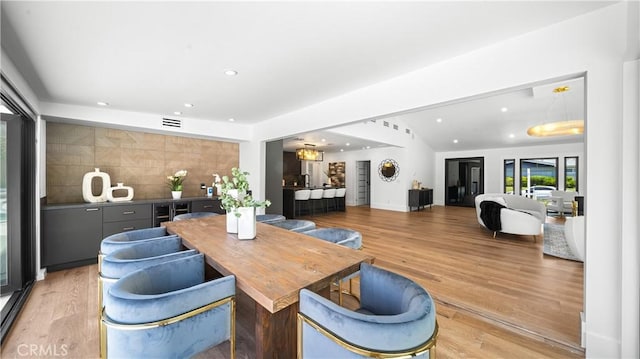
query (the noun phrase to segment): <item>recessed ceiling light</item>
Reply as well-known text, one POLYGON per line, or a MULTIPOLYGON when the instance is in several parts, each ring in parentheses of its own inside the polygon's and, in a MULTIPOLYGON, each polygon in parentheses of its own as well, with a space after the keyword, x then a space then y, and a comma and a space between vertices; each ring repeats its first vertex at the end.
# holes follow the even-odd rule
POLYGON ((436 122, 441 123, 442 122, 442 118, 438 118, 437 117, 436 122))
POLYGON ((190 108, 194 107, 194 105, 190 103, 185 103, 184 105, 185 107, 190 108))
POLYGON ((501 110, 501 112, 507 112, 508 110, 508 108, 504 107, 502 107, 501 110))
POLYGON ((454 139, 453 142, 454 143, 458 143, 458 139, 454 139))
POLYGON ((350 142, 349 144, 348 142, 344 145, 349 146, 350 146, 350 142))
POLYGON ((174 111, 174 114, 176 115, 180 115, 183 113, 179 111, 174 111))
POLYGON ((326 142, 326 139, 322 138, 321 140, 322 142, 326 142))
POLYGON ((230 69, 227 70, 226 69, 224 73, 229 76, 234 76, 238 74, 238 72, 234 70, 230 69))
POLYGON ((367 150, 368 149, 372 148, 370 146, 366 146, 367 150))
POLYGON ((340 152, 344 152, 344 148, 343 150, 341 147, 340 152))
POLYGON ((100 101, 96 103, 100 106, 108 106, 109 104, 109 103, 101 101, 100 101))
POLYGON ((516 136, 512 133, 510 134, 509 135, 510 138, 514 138, 516 136))
POLYGON ((229 122, 233 122, 236 120, 233 118, 229 118, 228 120, 229 122))

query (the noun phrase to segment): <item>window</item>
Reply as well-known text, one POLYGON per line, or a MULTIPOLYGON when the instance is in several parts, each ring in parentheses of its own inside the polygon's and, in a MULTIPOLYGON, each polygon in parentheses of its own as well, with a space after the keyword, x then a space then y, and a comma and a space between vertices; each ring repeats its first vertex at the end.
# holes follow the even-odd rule
POLYGON ((578 181, 578 156, 574 157, 564 157, 564 185, 565 191, 572 192, 579 192, 578 181))
POLYGON ((503 183, 504 185, 503 192, 507 194, 514 194, 515 192, 514 184, 515 159, 508 159, 504 161, 504 179, 503 183))
POLYGON ((551 197, 551 190, 558 189, 557 177, 558 179, 558 157, 554 158, 542 158, 520 159, 520 172, 522 195, 537 198, 551 197))

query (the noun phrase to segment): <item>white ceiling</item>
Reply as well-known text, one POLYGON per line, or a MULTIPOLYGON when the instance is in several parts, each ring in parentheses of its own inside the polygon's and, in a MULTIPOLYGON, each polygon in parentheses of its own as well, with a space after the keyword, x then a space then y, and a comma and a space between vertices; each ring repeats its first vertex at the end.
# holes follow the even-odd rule
MULTIPOLYGON (((176 117, 173 111, 182 111, 180 117, 224 121, 233 118, 240 124, 252 124, 427 66, 434 63, 592 11, 613 3, 588 1, 470 2, 206 2, 106 2, 1 1, 2 19, 2 45, 41 101, 94 107, 98 101, 108 102, 113 109, 176 117), (226 76, 224 70, 238 70, 238 76, 226 76), (184 107, 185 102, 195 104, 193 108, 184 107)), ((426 138, 435 150, 448 150, 450 139, 459 138, 458 150, 468 146, 497 146, 479 142, 483 138, 495 138, 511 131, 520 136, 521 132, 506 123, 543 121, 549 98, 536 101, 523 90, 493 98, 462 103, 409 114, 402 120, 417 133, 426 138), (506 114, 490 112, 497 106, 511 108, 506 114), (433 118, 442 117, 444 122, 435 126, 433 118)), ((341 137, 329 142, 345 142, 341 137)))

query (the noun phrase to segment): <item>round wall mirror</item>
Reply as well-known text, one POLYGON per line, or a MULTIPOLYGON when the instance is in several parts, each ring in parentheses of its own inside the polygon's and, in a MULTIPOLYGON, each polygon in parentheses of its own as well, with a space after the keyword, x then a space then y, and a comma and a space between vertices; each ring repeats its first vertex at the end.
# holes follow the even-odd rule
POLYGON ((391 159, 385 159, 379 164, 378 171, 379 175, 382 180, 390 182, 396 179, 399 173, 399 165, 395 160, 391 159))

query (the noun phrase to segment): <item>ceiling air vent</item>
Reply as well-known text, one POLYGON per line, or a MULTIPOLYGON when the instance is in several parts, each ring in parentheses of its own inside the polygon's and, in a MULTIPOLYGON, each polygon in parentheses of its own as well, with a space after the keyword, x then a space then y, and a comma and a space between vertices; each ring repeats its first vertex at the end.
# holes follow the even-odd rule
POLYGON ((165 127, 181 128, 181 120, 179 119, 175 119, 163 118, 162 121, 162 126, 165 127))
POLYGON ((389 122, 385 121, 383 121, 383 126, 385 127, 389 127, 389 122))

